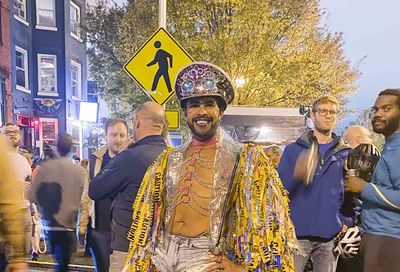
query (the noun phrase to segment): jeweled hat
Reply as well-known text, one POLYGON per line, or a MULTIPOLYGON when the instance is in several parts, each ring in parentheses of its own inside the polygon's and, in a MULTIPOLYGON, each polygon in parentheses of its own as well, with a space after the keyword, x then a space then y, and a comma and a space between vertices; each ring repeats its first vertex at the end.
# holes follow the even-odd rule
POLYGON ((175 87, 176 94, 181 103, 182 108, 186 100, 194 97, 213 96, 219 98, 219 105, 224 111, 228 105, 234 100, 234 90, 231 79, 229 77, 222 69, 212 64, 204 62, 194 62, 181 69, 176 78, 175 87))

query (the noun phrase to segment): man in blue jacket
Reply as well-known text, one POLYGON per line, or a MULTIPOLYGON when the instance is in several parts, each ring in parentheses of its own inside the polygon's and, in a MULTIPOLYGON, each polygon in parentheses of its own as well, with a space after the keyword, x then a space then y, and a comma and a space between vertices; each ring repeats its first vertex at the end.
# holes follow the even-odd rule
POLYGON ((385 136, 385 143, 382 154, 376 167, 370 184, 360 178, 347 176, 345 186, 346 190, 354 193, 361 193, 362 204, 361 221, 364 234, 362 237, 361 250, 364 266, 364 272, 374 272, 381 271, 390 272, 400 271, 400 260, 399 256, 400 242, 400 169, 399 165, 400 157, 400 89, 386 89, 380 93, 372 109, 373 114, 372 123, 374 132, 379 133, 385 136))
POLYGON ((306 132, 295 142, 288 145, 285 149, 278 168, 279 174, 283 184, 289 192, 291 215, 296 231, 296 235, 306 255, 294 255, 296 271, 303 272, 307 260, 312 256, 314 271, 319 272, 335 272, 337 260, 333 253, 334 243, 334 238, 339 234, 354 224, 355 211, 352 199, 344 196, 343 180, 344 176, 344 163, 351 149, 345 145, 333 132, 339 110, 339 102, 332 96, 325 95, 316 99, 312 106, 311 118, 314 123, 314 129, 306 132))
POLYGON ((127 234, 132 224, 132 206, 144 175, 147 169, 150 165, 166 147, 165 141, 161 134, 166 124, 165 112, 163 107, 153 102, 145 102, 137 111, 135 115, 134 126, 134 138, 135 144, 131 147, 115 156, 99 174, 93 178, 89 186, 89 194, 90 198, 96 201, 108 198, 112 198, 111 216, 112 223, 111 228, 111 247, 114 251, 110 257, 110 271, 120 271, 124 268, 124 263, 129 247, 129 242, 127 238, 127 234))

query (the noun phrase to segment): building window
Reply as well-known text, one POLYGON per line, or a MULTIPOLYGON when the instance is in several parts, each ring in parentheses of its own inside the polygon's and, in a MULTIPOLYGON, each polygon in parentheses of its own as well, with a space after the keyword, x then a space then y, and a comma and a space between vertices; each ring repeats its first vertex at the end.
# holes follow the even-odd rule
POLYGON ((80 19, 80 8, 78 5, 71 1, 70 4, 70 30, 71 36, 79 40, 81 40, 81 36, 80 19))
POLYGON ((58 136, 58 121, 57 119, 49 118, 40 118, 40 125, 39 134, 40 140, 43 144, 52 145, 56 145, 56 141, 58 136))
POLYGON ((15 15, 14 17, 19 20, 25 24, 27 24, 26 11, 26 0, 14 0, 14 5, 15 15))
POLYGON ((81 94, 81 88, 82 84, 81 79, 81 64, 72 60, 71 59, 71 64, 70 68, 71 72, 71 95, 73 98, 80 99, 82 95, 81 94))
POLYGON ((36 2, 37 16, 37 24, 36 28, 50 30, 58 30, 54 27, 56 27, 55 0, 37 0, 36 2))
POLYGON ((22 91, 29 92, 28 79, 28 54, 26 50, 22 48, 16 46, 16 56, 15 54, 16 60, 16 87, 17 89, 22 91))
POLYGON ((38 95, 58 96, 57 87, 57 63, 55 55, 50 55, 38 54, 38 76, 39 88, 38 95))
POLYGON ((72 123, 71 130, 71 135, 73 139, 73 142, 72 153, 77 156, 81 158, 81 128, 80 123, 72 123))
POLYGON ((6 116, 6 102, 5 97, 6 91, 5 78, 0 76, 0 127, 4 125, 5 124, 6 116))
POLYGON ((87 101, 90 102, 98 102, 98 91, 97 86, 95 81, 88 81, 87 92, 87 101))

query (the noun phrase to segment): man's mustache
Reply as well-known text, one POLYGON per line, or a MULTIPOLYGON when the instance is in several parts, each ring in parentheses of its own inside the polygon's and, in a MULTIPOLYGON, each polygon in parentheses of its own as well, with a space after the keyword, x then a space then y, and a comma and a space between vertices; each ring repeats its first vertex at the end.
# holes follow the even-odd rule
POLYGON ((204 115, 202 116, 201 116, 193 118, 193 120, 194 122, 199 121, 212 121, 212 118, 208 116, 204 115))
POLYGON ((379 122, 384 122, 385 120, 381 118, 373 118, 372 121, 372 123, 379 122))

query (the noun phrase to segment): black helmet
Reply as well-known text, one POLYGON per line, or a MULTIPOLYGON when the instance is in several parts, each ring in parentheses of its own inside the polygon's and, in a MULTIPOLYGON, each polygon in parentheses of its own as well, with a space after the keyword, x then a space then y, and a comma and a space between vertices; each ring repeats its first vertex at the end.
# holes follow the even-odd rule
POLYGON ((356 176, 361 178, 367 181, 370 181, 375 168, 380 157, 380 153, 378 149, 372 144, 360 144, 352 151, 348 157, 347 164, 347 169, 354 169, 356 173, 356 176))

